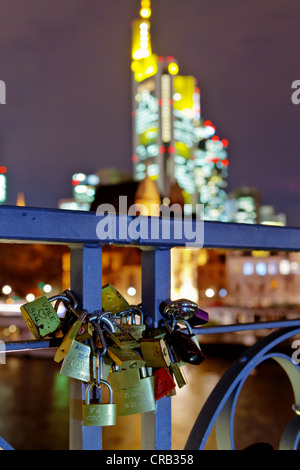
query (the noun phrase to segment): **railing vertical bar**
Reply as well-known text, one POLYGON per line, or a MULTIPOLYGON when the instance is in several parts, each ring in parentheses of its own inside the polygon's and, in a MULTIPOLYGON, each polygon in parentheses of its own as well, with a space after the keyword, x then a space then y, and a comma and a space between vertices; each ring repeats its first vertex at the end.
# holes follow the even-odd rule
MULTIPOLYGON (((99 245, 85 245, 81 247, 71 249, 71 288, 79 302, 81 307, 89 312, 102 308, 102 247, 99 245)), ((74 379, 70 379, 70 425, 69 432, 70 450, 102 450, 102 428, 98 427, 84 427, 82 423, 82 401, 85 397, 86 385, 74 379)))
MULTIPOLYGON (((166 299, 170 297, 171 275, 171 264, 170 250, 152 250, 142 252, 142 301, 145 317, 150 317, 152 320, 152 325, 156 327, 160 318, 159 309, 159 304, 166 299)), ((164 397, 157 401, 157 406, 155 411, 142 414, 142 450, 171 450, 171 398, 164 397)))

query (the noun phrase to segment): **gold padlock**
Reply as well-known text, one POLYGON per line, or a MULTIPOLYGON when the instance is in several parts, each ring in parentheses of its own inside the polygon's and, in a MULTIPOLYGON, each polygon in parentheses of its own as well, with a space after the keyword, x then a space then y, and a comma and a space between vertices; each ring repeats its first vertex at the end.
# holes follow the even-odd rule
POLYGON ((139 386, 126 389, 119 389, 114 392, 115 403, 117 404, 117 412, 118 416, 124 416, 153 411, 156 409, 155 386, 155 381, 154 376, 148 375, 145 367, 140 369, 141 374, 139 386))
POLYGON ((100 380, 100 385, 102 384, 108 387, 110 395, 109 403, 99 403, 99 402, 91 404, 90 401, 90 392, 92 387, 97 385, 95 382, 91 382, 88 386, 86 390, 86 396, 85 401, 82 408, 83 416, 83 426, 112 426, 116 424, 116 419, 117 405, 113 401, 113 393, 111 385, 107 382, 103 380, 100 380))
POLYGON ((84 382, 90 382, 90 356, 91 350, 90 346, 81 343, 75 340, 72 345, 68 353, 64 359, 60 372, 62 374, 72 378, 77 379, 84 382))
POLYGON ((138 368, 145 367, 146 364, 144 359, 134 350, 130 349, 121 349, 117 347, 112 346, 107 348, 107 353, 116 364, 122 369, 138 368))
POLYGON ((148 367, 156 368, 160 368, 169 367, 171 362, 169 352, 167 346, 163 338, 151 339, 144 339, 144 338, 140 340, 140 347, 143 359, 145 360, 148 367))
POLYGON ((121 322, 122 328, 131 335, 138 341, 142 338, 144 333, 146 329, 146 325, 144 323, 144 318, 142 310, 136 306, 129 306, 131 307, 127 310, 120 312, 121 322), (139 323, 136 323, 136 315, 140 316, 139 317, 139 323))
POLYGON ((55 332, 61 325, 61 321, 56 311, 50 302, 46 297, 41 297, 20 307, 22 315, 27 325, 34 336, 38 340, 50 334, 55 332))
POLYGON ((115 287, 110 284, 107 284, 102 287, 102 306, 103 310, 117 314, 123 310, 126 310, 129 306, 129 304, 124 297, 119 293, 115 287))

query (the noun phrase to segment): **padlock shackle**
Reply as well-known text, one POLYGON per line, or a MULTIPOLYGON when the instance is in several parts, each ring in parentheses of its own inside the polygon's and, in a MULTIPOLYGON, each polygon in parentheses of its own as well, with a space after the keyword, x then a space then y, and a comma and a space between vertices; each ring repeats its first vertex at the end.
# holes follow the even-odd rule
POLYGON ((99 388, 101 388, 101 384, 102 384, 108 387, 109 391, 109 403, 112 404, 113 400, 113 391, 111 386, 110 383, 102 379, 99 380, 99 385, 94 381, 89 384, 86 389, 85 398, 85 403, 86 405, 90 405, 90 393, 91 389, 95 386, 99 388))
POLYGON ((50 297, 50 298, 47 299, 51 302, 58 300, 65 301, 69 304, 74 304, 72 305, 75 310, 78 306, 78 303, 74 295, 71 290, 65 290, 64 292, 50 297))
POLYGON ((99 325, 103 322, 109 329, 111 334, 116 332, 115 325, 112 320, 109 319, 108 316, 113 314, 110 312, 105 312, 98 310, 97 310, 93 312, 92 313, 89 317, 90 321, 93 322, 97 321, 99 325))
POLYGON ((121 318, 121 320, 123 316, 130 315, 132 316, 132 324, 137 324, 135 323, 135 319, 134 317, 136 314, 140 316, 140 324, 144 324, 144 316, 143 312, 141 308, 135 305, 130 305, 127 309, 120 312, 119 314, 121 318))
POLYGON ((96 329, 97 333, 99 336, 102 346, 102 351, 100 352, 97 351, 97 355, 99 352, 100 357, 104 356, 106 354, 107 350, 107 343, 106 343, 104 335, 102 330, 99 324, 99 323, 96 322, 93 324, 96 329))
POLYGON ((193 334, 193 330, 191 326, 187 320, 183 319, 176 319, 175 322, 175 327, 177 323, 183 323, 187 328, 190 335, 191 337, 193 334))

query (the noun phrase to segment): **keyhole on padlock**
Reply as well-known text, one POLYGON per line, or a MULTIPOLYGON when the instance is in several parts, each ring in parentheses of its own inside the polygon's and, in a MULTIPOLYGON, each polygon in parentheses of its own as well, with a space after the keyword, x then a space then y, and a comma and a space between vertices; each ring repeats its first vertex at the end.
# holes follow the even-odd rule
POLYGON ((135 361, 130 364, 130 368, 136 368, 137 366, 137 362, 135 361))

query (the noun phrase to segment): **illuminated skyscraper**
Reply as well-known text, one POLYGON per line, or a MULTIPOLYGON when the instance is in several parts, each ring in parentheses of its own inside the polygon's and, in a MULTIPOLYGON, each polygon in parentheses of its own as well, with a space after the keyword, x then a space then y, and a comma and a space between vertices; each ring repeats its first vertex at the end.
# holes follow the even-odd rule
POLYGON ((140 18, 133 21, 132 26, 132 90, 133 146, 133 177, 135 181, 142 181, 147 175, 156 182, 161 198, 168 197, 173 186, 177 182, 182 191, 186 213, 190 204, 205 203, 206 217, 221 220, 224 209, 225 192, 228 162, 226 149, 228 142, 215 136, 215 128, 209 121, 203 122, 201 116, 200 91, 195 77, 180 75, 178 63, 173 56, 162 57, 153 53, 151 42, 151 0, 141 0, 140 18))

